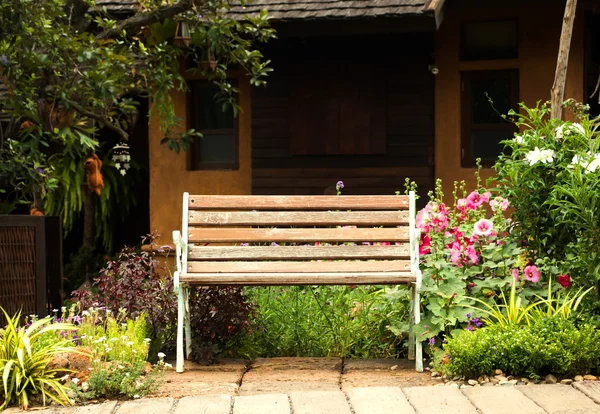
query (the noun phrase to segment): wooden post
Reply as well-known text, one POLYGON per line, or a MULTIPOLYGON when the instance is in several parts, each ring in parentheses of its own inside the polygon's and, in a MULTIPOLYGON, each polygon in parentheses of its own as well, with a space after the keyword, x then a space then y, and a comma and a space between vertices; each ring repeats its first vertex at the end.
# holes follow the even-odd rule
POLYGON ((562 112, 562 103, 564 99, 564 94, 570 47, 574 22, 577 4, 577 0, 567 0, 564 16, 558 54, 554 83, 551 90, 551 117, 560 119, 562 112))

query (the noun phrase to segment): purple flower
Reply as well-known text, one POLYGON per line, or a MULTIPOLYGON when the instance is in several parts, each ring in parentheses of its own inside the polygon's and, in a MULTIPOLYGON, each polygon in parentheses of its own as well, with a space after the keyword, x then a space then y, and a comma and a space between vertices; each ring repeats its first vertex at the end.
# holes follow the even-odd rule
POLYGON ((279 244, 275 242, 273 242, 272 241, 271 246, 279 246, 279 244))
POLYGON ((475 326, 476 327, 478 328, 482 326, 484 324, 478 319, 480 318, 473 318, 471 321, 475 326))
POLYGON ((471 313, 467 313, 465 316, 469 319, 471 319, 472 315, 471 313))
POLYGON ((1 64, 7 65, 8 63, 8 59, 6 55, 2 55, 1 57, 0 55, 0 61, 3 63, 1 64))
POLYGON ((473 326, 469 325, 465 328, 469 331, 473 331, 474 330, 473 326))
POLYGON ((344 184, 343 181, 339 181, 336 183, 336 187, 340 189, 343 189, 344 188, 344 184))
POLYGON ((431 337, 429 341, 429 345, 432 346, 434 346, 436 342, 435 337, 431 337))

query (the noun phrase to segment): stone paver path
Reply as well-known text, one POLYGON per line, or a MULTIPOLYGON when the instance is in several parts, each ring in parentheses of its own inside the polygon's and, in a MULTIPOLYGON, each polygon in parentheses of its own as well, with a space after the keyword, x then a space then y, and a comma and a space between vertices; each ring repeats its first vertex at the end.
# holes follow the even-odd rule
MULTIPOLYGON (((564 385, 490 386, 458 387, 439 384, 427 373, 416 373, 406 361, 367 360, 345 362, 338 358, 274 358, 257 360, 249 368, 245 361, 234 360, 209 367, 190 366, 185 374, 168 373, 166 382, 153 397, 123 402, 110 401, 100 404, 76 407, 53 407, 42 410, 37 409, 35 414, 185 414, 190 413, 215 414, 458 414, 600 414, 600 381, 585 381, 564 385)), ((10 408, 1 414, 23 414, 18 408, 10 408)))

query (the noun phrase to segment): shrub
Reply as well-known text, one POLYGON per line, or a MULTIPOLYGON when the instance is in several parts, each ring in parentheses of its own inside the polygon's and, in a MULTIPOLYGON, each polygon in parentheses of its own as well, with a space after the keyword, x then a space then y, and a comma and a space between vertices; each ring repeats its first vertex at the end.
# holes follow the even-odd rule
MULTIPOLYGON (((156 260, 154 252, 140 252, 130 247, 124 247, 114 260, 109 260, 93 283, 93 290, 73 291, 73 298, 78 301, 83 309, 98 306, 114 310, 124 308, 132 319, 144 313, 150 328, 149 335, 153 340, 151 351, 165 350, 171 352, 175 346, 177 315, 177 298, 173 291, 173 280, 166 268, 156 260)), ((240 288, 215 288, 193 288, 190 294, 191 322, 195 358, 205 361, 209 360, 226 346, 231 339, 247 326, 252 307, 240 288)))
POLYGON ((6 327, 0 330, 0 377, 2 378, 3 402, 0 402, 0 412, 15 400, 24 409, 28 408, 32 395, 41 394, 44 406, 48 398, 62 405, 70 405, 70 400, 67 394, 68 389, 62 385, 56 375, 60 370, 47 368, 55 354, 74 351, 70 345, 70 340, 46 334, 56 331, 69 331, 76 328, 72 325, 64 323, 51 324, 51 318, 40 319, 25 327, 19 327, 20 312, 11 317, 0 307, 8 322, 6 327))
POLYGON ((505 374, 514 375, 540 376, 550 373, 567 376, 587 373, 600 367, 600 334, 593 326, 586 324, 577 327, 572 320, 557 318, 544 318, 529 325, 505 325, 495 324, 472 331, 463 331, 448 339, 435 363, 436 369, 450 376, 476 377, 485 374, 490 374, 495 369, 501 369, 505 374))
POLYGON ((565 122, 549 118, 550 103, 538 104, 533 109, 521 104, 521 114, 511 113, 521 131, 515 138, 503 142, 510 150, 500 157, 495 166, 497 173, 496 181, 500 195, 511 200, 515 219, 515 235, 521 240, 527 240, 527 250, 534 260, 541 258, 551 258, 548 262, 557 267, 559 273, 570 274, 574 284, 585 288, 594 287, 596 295, 600 295, 600 257, 597 253, 597 247, 600 243, 600 142, 597 138, 598 119, 591 119, 584 106, 574 104, 575 122, 565 122))
POLYGON ((394 358, 403 352, 401 345, 408 329, 408 301, 406 289, 383 288, 375 286, 305 286, 301 287, 262 287, 252 288, 249 292, 249 296, 257 305, 257 311, 250 332, 243 337, 238 345, 238 354, 244 357, 253 358, 259 356, 332 356, 370 358, 394 358), (394 295, 394 300, 386 301, 386 294, 394 295), (390 324, 395 328, 394 332, 389 331, 390 324))

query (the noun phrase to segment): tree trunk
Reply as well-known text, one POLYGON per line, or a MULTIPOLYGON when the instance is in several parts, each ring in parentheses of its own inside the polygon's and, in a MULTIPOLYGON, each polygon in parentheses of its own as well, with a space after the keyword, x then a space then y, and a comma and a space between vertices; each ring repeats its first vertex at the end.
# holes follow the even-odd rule
POLYGON ((564 98, 564 92, 566 80, 570 47, 574 22, 575 18, 577 4, 577 0, 567 0, 563 21, 562 29, 559 48, 554 83, 551 90, 551 117, 560 119, 562 112, 562 105, 564 98))
POLYGON ((95 207, 94 203, 93 194, 86 183, 82 187, 84 195, 84 225, 83 246, 92 250, 95 248, 95 207))

